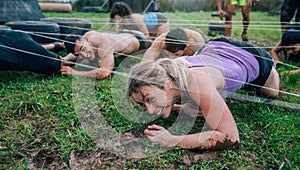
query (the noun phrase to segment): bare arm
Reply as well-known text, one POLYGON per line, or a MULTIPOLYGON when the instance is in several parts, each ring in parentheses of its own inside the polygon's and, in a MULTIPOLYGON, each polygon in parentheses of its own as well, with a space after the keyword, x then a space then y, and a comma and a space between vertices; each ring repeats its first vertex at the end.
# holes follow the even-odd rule
MULTIPOLYGON (((211 149, 213 150, 238 147, 239 143, 238 131, 236 125, 236 124, 230 111, 226 104, 219 94, 215 94, 211 99, 211 95, 203 96, 201 106, 202 114, 206 121, 214 130, 202 132, 194 134, 185 135, 176 146, 181 148, 190 149, 200 149, 204 150, 211 149), (205 109, 202 108, 205 107, 205 109)), ((180 138, 178 135, 176 138, 180 138)))
POLYGON ((166 35, 164 34, 165 35, 161 35, 155 39, 151 46, 147 50, 143 56, 142 61, 149 60, 156 60, 160 55, 161 51, 165 49, 165 44, 164 46, 165 40, 166 35))
POLYGON ((192 84, 196 83, 196 85, 191 85, 189 93, 190 95, 196 103, 198 103, 201 109, 201 112, 208 125, 210 126, 212 130, 193 134, 185 135, 173 135, 171 134, 161 126, 154 125, 150 126, 144 131, 147 136, 154 142, 162 144, 166 146, 176 146, 182 148, 188 149, 215 150, 229 148, 234 148, 239 146, 239 136, 237 127, 234 119, 227 105, 223 99, 220 95, 208 74, 194 77, 196 79, 192 84))
POLYGON ((101 62, 99 63, 99 67, 100 68, 89 71, 79 71, 72 68, 68 66, 62 66, 61 70, 62 74, 68 74, 76 76, 81 76, 90 78, 105 79, 109 79, 111 75, 111 71, 113 70, 114 62, 114 58, 113 51, 112 51, 109 46, 108 50, 104 50, 106 49, 99 48, 98 51, 99 56, 104 56, 102 57, 101 58, 101 62))
POLYGON ((285 71, 280 74, 282 76, 286 74, 288 75, 299 74, 300 73, 300 69, 294 69, 296 70, 291 70, 285 71))
POLYGON ((216 2, 217 6, 220 19, 223 20, 224 14, 224 12, 222 8, 222 0, 216 0, 216 2))
POLYGON ((114 52, 112 48, 111 50, 111 47, 106 46, 108 47, 103 47, 98 49, 98 53, 101 58, 101 60, 99 64, 100 69, 98 69, 96 77, 98 78, 96 79, 109 79, 111 77, 111 73, 113 69, 114 65, 114 52))
POLYGON ((278 53, 282 50, 282 46, 281 48, 282 45, 280 40, 271 51, 270 53, 276 64, 281 63, 279 59, 278 53))
POLYGON ((195 134, 186 135, 177 145, 178 147, 190 149, 222 149, 226 148, 235 147, 239 144, 239 136, 237 127, 234 119, 226 103, 217 90, 214 84, 208 74, 202 74, 201 78, 197 78, 197 86, 191 86, 191 92, 189 92, 191 96, 199 105, 201 109, 202 114, 205 120, 210 126, 213 130, 209 131, 202 132, 195 134))
POLYGON ((134 23, 140 32, 142 32, 147 38, 148 40, 150 35, 148 30, 144 21, 143 15, 139 14, 136 15, 132 15, 132 17, 134 21, 134 23))
POLYGON ((77 56, 76 56, 71 53, 69 53, 69 54, 62 58, 62 65, 66 66, 71 64, 69 62, 68 64, 68 60, 70 62, 76 62, 77 58, 77 56))
POLYGON ((300 73, 300 69, 295 69, 297 70, 293 70, 288 73, 290 74, 299 74, 300 73))

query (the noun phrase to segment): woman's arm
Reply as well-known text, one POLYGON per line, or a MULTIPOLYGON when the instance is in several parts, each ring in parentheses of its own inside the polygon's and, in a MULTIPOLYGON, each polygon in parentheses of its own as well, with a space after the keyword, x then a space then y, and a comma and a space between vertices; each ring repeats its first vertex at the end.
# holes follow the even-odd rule
MULTIPOLYGON (((205 68, 193 68, 189 73, 189 93, 192 99, 200 106, 201 112, 206 122, 213 130, 204 132, 201 132, 197 134, 186 135, 177 145, 177 147, 195 149, 193 148, 204 149, 221 149, 229 147, 236 147, 237 144, 239 144, 239 136, 237 127, 234 119, 226 103, 217 90, 221 84, 222 87, 222 79, 214 76, 210 76, 210 74, 216 74, 211 72, 206 72, 205 68)), ((223 76, 220 74, 216 76, 223 76)))
POLYGON ((200 99, 201 100, 200 107, 204 118, 206 122, 213 130, 209 131, 202 132, 195 134, 185 135, 182 139, 176 146, 181 148, 192 149, 203 149, 205 150, 210 149, 214 150, 218 149, 233 148, 238 147, 239 143, 239 136, 237 127, 234 119, 228 107, 225 102, 220 95, 216 92, 211 92, 211 94, 206 94, 206 95, 202 93, 200 99))
POLYGON ((281 45, 282 46, 281 41, 280 40, 271 51, 270 53, 275 62, 275 64, 281 63, 281 60, 280 62, 278 54, 282 49, 281 45))
POLYGON ((150 35, 149 30, 148 30, 144 21, 144 19, 143 15, 139 14, 133 14, 132 17, 132 19, 138 30, 144 34, 147 38, 148 39, 150 39, 150 35))
POLYGON ((149 137, 152 142, 162 144, 166 146, 176 146, 181 148, 190 149, 197 149, 212 150, 230 148, 235 148, 239 146, 239 141, 240 141, 237 127, 234 119, 227 105, 217 90, 218 83, 216 84, 219 80, 212 78, 205 72, 197 72, 195 77, 189 76, 189 85, 189 93, 191 98, 200 106, 202 114, 206 122, 211 128, 213 130, 198 133, 194 134, 184 135, 172 135, 166 130, 162 127, 156 125, 150 126, 145 130, 145 134, 149 137))
POLYGON ((161 35, 155 39, 149 48, 148 48, 143 56, 142 61, 151 60, 155 60, 159 57, 162 50, 165 50, 165 44, 164 46, 166 34, 162 34, 164 35, 161 35))

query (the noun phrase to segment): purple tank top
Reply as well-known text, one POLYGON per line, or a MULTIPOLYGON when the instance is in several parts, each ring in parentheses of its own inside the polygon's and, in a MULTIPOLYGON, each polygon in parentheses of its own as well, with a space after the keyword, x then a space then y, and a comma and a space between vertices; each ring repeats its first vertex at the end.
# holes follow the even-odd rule
POLYGON ((203 66, 212 67, 218 69, 224 75, 225 79, 225 86, 220 95, 225 98, 236 91, 247 85, 245 84, 254 80, 258 77, 259 73, 259 64, 255 57, 250 53, 240 48, 230 44, 224 42, 216 41, 210 41, 202 50, 199 55, 191 56, 185 56, 185 59, 188 63, 188 67, 199 67, 203 66))

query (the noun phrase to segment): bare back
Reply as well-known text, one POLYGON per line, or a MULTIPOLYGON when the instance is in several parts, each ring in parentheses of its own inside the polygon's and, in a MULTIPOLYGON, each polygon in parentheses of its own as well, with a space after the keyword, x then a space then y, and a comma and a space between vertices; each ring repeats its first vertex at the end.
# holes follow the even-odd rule
POLYGON ((112 53, 114 54, 114 57, 118 57, 124 54, 130 54, 138 50, 139 48, 139 42, 135 36, 131 34, 123 33, 105 33, 93 31, 94 32, 88 32, 85 36, 89 37, 90 41, 94 47, 96 47, 95 51, 97 51, 98 50, 99 57, 102 58, 107 54, 112 53), (103 52, 99 52, 99 51, 101 51, 103 52), (101 53, 102 55, 99 54, 101 53))

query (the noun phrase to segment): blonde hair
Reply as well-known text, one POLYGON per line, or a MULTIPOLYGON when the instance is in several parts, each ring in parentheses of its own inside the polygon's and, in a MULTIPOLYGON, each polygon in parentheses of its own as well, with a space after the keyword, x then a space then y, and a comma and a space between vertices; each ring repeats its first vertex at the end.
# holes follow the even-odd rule
POLYGON ((172 81, 177 83, 177 84, 181 90, 187 90, 188 88, 187 77, 187 64, 183 57, 181 57, 174 59, 164 58, 154 61, 144 61, 137 64, 131 67, 128 77, 127 86, 127 93, 126 97, 128 98, 130 97, 132 93, 139 92, 140 87, 144 86, 145 85, 154 85, 160 88, 164 88, 165 82, 166 77, 170 77, 172 81))

